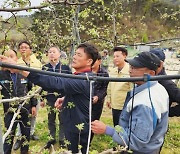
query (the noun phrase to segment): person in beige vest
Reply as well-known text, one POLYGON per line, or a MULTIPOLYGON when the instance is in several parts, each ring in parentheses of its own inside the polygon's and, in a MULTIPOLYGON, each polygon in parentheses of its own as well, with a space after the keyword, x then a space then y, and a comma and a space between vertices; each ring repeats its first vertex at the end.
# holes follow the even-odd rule
MULTIPOLYGON (((113 122, 114 126, 118 125, 120 115, 123 107, 127 92, 131 89, 131 83, 127 82, 109 82, 109 84, 107 90, 107 104, 108 108, 112 109, 113 122)), ((111 68, 109 69, 109 73, 110 77, 114 77, 118 78, 129 77, 129 64, 124 61, 126 58, 128 54, 127 50, 124 48, 120 47, 116 47, 113 49, 114 55, 114 60, 113 58, 114 65, 117 67, 111 68)))
MULTIPOLYGON (((27 41, 21 41, 18 46, 19 51, 21 55, 21 59, 20 57, 17 62, 18 65, 27 66, 38 69, 41 69, 42 68, 42 64, 41 63, 32 52, 32 48, 29 42, 27 41)), ((32 141, 33 140, 37 140, 39 139, 38 136, 35 135, 35 131, 36 117, 32 117, 31 120, 31 129, 30 133, 32 141)), ((17 140, 13 148, 15 150, 17 150, 21 145, 21 140, 17 140)), ((21 132, 19 127, 18 126, 18 131, 16 135, 19 136, 21 136, 21 132)), ((39 106, 37 102, 36 110, 38 111, 39 106)), ((33 84, 29 85, 29 86, 33 86, 31 85, 33 84)))

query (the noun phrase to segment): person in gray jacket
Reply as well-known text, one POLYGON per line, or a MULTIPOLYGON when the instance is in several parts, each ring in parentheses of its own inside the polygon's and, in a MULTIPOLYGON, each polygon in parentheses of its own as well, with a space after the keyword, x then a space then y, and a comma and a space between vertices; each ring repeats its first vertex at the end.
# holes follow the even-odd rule
MULTIPOLYGON (((164 137, 167 131, 168 125, 168 118, 169 98, 168 94, 164 87, 156 81, 146 81, 148 82, 140 81, 136 81, 135 84, 134 89, 127 93, 126 99, 119 121, 120 132, 117 131, 117 129, 107 126, 102 122, 96 120, 92 122, 92 131, 97 134, 106 134, 112 136, 113 140, 119 144, 127 147, 133 151, 133 154, 159 154, 164 141, 164 137)), ((132 59, 125 60, 130 64, 130 68, 129 72, 131 77, 142 77, 145 73, 148 74, 148 77, 156 75, 156 71, 160 65, 160 59, 155 55, 149 52, 142 52, 132 59)))

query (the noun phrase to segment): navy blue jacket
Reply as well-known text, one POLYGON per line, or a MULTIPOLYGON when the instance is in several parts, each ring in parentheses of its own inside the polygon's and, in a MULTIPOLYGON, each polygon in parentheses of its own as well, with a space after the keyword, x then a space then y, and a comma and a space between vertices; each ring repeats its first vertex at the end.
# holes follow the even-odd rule
MULTIPOLYGON (((65 98, 63 103, 62 112, 62 120, 65 130, 66 131, 70 131, 74 133, 79 133, 79 131, 76 127, 77 123, 78 124, 84 123, 84 128, 81 133, 87 133, 89 129, 89 112, 90 92, 90 84, 88 81, 84 80, 76 79, 72 79, 59 77, 49 76, 40 74, 32 73, 32 72, 28 75, 28 79, 35 84, 40 86, 44 89, 47 90, 51 90, 55 91, 59 93, 65 93, 65 98)), ((86 72, 91 75, 92 73, 90 72, 86 72)), ((79 74, 84 76, 84 73, 79 74)))
MULTIPOLYGON (((158 81, 160 84, 164 86, 168 93, 170 102, 169 104, 170 106, 172 102, 178 102, 176 103, 180 104, 180 90, 172 80, 162 80, 158 81)), ((167 75, 164 68, 163 68, 159 74, 157 75, 167 75)))
MULTIPOLYGON (((109 81, 96 81, 94 84, 94 96, 98 96, 98 100, 97 104, 100 103, 104 103, 104 99, 107 94, 107 88, 109 81)), ((97 75, 97 76, 108 77, 109 77, 109 75, 106 70, 102 67, 100 67, 98 72, 97 75)))
MULTIPOLYGON (((56 66, 55 69, 56 70, 54 70, 52 65, 49 63, 43 66, 42 69, 43 70, 54 72, 61 73, 71 74, 72 73, 70 67, 67 65, 63 65, 59 62, 56 66)), ((58 94, 60 95, 56 96, 53 94, 55 92, 52 90, 48 90, 47 93, 48 91, 48 96, 47 94, 46 98, 48 102, 48 106, 49 105, 53 107, 54 107, 54 104, 57 99, 57 98, 62 97, 65 95, 60 93, 58 94)))
MULTIPOLYGON (((5 99, 9 99, 15 97, 21 97, 25 96, 30 89, 28 89, 28 82, 22 75, 18 74, 16 74, 15 78, 17 79, 14 81, 13 82, 12 75, 9 71, 0 71, 0 83, 2 87, 1 94, 4 96, 1 98, 5 99)), ((24 105, 24 108, 21 109, 21 112, 25 112, 30 111, 30 110, 32 107, 37 105, 36 99, 35 98, 31 98, 29 102, 24 105)), ((4 113, 6 113, 10 107, 16 108, 17 109, 18 107, 22 102, 17 103, 17 104, 10 103, 6 102, 8 103, 3 103, 4 111, 4 113)))
MULTIPOLYGON (((180 116, 180 88, 177 87, 175 83, 171 80, 162 80, 157 82, 161 83, 160 84, 164 86, 168 93, 169 97, 169 117, 178 116, 180 116), (179 103, 175 106, 171 107, 172 102, 174 102, 179 103)), ((166 74, 164 67, 158 75, 166 75, 166 74)))

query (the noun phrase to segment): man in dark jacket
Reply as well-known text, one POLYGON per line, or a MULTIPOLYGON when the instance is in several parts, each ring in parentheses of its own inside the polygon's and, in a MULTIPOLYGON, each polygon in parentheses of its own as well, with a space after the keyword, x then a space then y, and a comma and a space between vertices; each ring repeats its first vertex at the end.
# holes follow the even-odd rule
MULTIPOLYGON (((94 84, 94 94, 93 98, 92 113, 92 121, 97 120, 99 120, 102 113, 103 106, 105 97, 107 94, 107 87, 109 82, 107 81, 98 81, 97 83, 97 80, 94 84)), ((92 68, 93 73, 97 74, 97 76, 108 77, 109 77, 109 75, 107 71, 106 72, 105 68, 101 67, 101 56, 102 55, 98 54, 98 58, 92 68)))
MULTIPOLYGON (((176 116, 180 116, 180 90, 175 83, 171 80, 160 80, 159 83, 164 86, 168 93, 169 97, 169 116, 171 117, 176 116), (171 107, 171 106, 173 102, 175 102, 178 104, 175 106, 171 107)), ((161 61, 161 66, 159 71, 157 75, 167 75, 165 71, 165 69, 163 65, 165 59, 165 55, 163 51, 160 49, 152 49, 150 52, 158 56, 161 61)))
MULTIPOLYGON (((57 99, 57 98, 65 96, 62 94, 60 94, 57 96, 54 95, 54 91, 53 90, 49 90, 47 95, 45 98, 47 99, 48 111, 48 126, 50 134, 51 139, 49 140, 44 148, 50 148, 51 146, 51 144, 55 144, 56 142, 56 114, 55 107, 54 105, 57 99)), ((71 72, 71 71, 68 65, 64 65, 59 61, 61 53, 59 48, 57 46, 53 46, 49 48, 48 53, 48 57, 49 63, 43 66, 42 70, 44 70, 54 72, 70 74, 71 72)), ((64 141, 63 143, 64 137, 63 125, 62 122, 61 117, 61 113, 58 114, 59 126, 59 142, 60 146, 64 146, 64 141)), ((41 102, 41 106, 43 107, 45 105, 44 102, 41 102)))
MULTIPOLYGON (((36 101, 32 101, 34 100, 32 99, 27 103, 26 103, 21 108, 22 101, 20 102, 9 102, 3 103, 4 115, 4 121, 6 129, 8 129, 10 125, 15 112, 21 107, 20 113, 19 115, 14 122, 11 132, 5 140, 4 145, 4 153, 6 154, 10 154, 11 152, 14 137, 16 128, 18 123, 19 123, 21 128, 22 134, 23 135, 21 139, 22 144, 21 145, 21 154, 26 154, 28 153, 30 136, 30 126, 28 123, 30 122, 29 117, 29 116, 32 110, 32 115, 35 116, 36 114, 36 101)), ((14 97, 22 97, 26 95, 28 91, 27 86, 27 84, 23 84, 26 82, 24 82, 25 80, 23 76, 17 73, 11 73, 10 71, 6 70, 1 70, 0 73, 0 83, 2 87, 1 93, 3 97, 1 98, 6 99, 10 99, 14 97)), ((16 51, 12 50, 8 50, 10 51, 5 51, 5 55, 15 60, 16 62, 17 58, 17 54, 16 51)))
MULTIPOLYGON (((67 148, 73 152, 71 153, 78 153, 81 147, 81 153, 85 154, 87 149, 89 129, 89 114, 90 92, 90 85, 89 81, 85 80, 77 79, 72 79, 60 77, 51 76, 43 75, 25 71, 21 71, 21 74, 26 77, 35 84, 40 85, 43 89, 56 91, 59 93, 64 93, 65 95, 64 100, 60 100, 55 103, 55 107, 61 108, 62 112, 62 117, 64 128, 65 137, 70 143, 67 148)), ((96 60, 98 54, 97 50, 94 46, 87 44, 80 44, 77 49, 73 57, 72 66, 75 70, 75 75, 86 75, 87 79, 88 75, 92 74, 91 69, 92 66, 96 60)), ((0 60, 3 62, 8 62, 12 64, 16 62, 10 60, 6 57, 0 55, 0 60)))
MULTIPOLYGON (((94 84, 94 92, 92 108, 92 116, 91 120, 93 121, 95 120, 99 120, 101 116, 103 108, 105 96, 107 95, 107 87, 109 82, 107 81, 96 81, 94 84)), ((102 55, 98 54, 98 57, 92 68, 93 74, 94 72, 97 76, 108 77, 109 77, 109 75, 105 68, 101 67, 101 56, 102 55)), ((93 132, 91 135, 91 141, 92 141, 94 134, 93 132)))

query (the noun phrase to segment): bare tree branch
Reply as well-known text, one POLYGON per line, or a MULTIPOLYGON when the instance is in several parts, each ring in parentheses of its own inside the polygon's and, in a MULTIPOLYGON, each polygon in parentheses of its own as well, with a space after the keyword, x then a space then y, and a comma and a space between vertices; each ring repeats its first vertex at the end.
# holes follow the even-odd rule
POLYGON ((2 31, 4 32, 4 46, 3 51, 5 51, 5 48, 7 40, 8 34, 12 28, 16 25, 17 25, 17 20, 16 15, 12 12, 11 11, 12 16, 4 22, 9 24, 8 20, 10 20, 10 18, 15 17, 14 18, 14 22, 6 31, 2 31))
POLYGON ((32 97, 37 95, 42 89, 43 88, 38 88, 33 94, 24 96, 25 97, 16 97, 9 99, 0 99, 0 103, 12 102, 17 101, 22 101, 32 98, 32 97))
POLYGON ((32 9, 38 9, 45 8, 49 5, 45 4, 47 5, 35 6, 30 6, 22 8, 0 8, 0 12, 3 12, 1 11, 6 12, 17 12, 27 10, 25 11, 32 9))
POLYGON ((19 97, 21 98, 16 97, 12 99, 6 99, 0 100, 0 103, 4 102, 2 103, 4 103, 8 101, 9 102, 18 101, 20 101, 24 100, 24 101, 18 109, 16 113, 14 113, 14 114, 9 127, 5 134, 3 136, 3 144, 6 138, 10 133, 12 129, 12 128, 17 116, 19 115, 22 107, 26 104, 26 100, 33 97, 34 96, 38 94, 39 94, 39 93, 42 89, 40 86, 33 94, 25 96, 26 97, 19 97))
POLYGON ((81 2, 77 3, 72 3, 67 0, 62 0, 64 1, 53 1, 49 2, 48 0, 48 3, 45 3, 41 5, 37 6, 30 6, 22 8, 21 7, 17 8, 0 8, 0 12, 16 12, 35 9, 40 9, 48 7, 50 5, 64 4, 71 5, 83 5, 88 3, 93 0, 89 0, 84 2, 79 3, 81 2))
POLYGON ((12 119, 9 127, 5 134, 3 136, 3 144, 4 142, 7 137, 11 132, 13 126, 17 116, 20 114, 20 111, 23 105, 24 106, 26 102, 26 99, 22 104, 21 108, 20 106, 17 111, 18 112, 15 112, 12 119))

